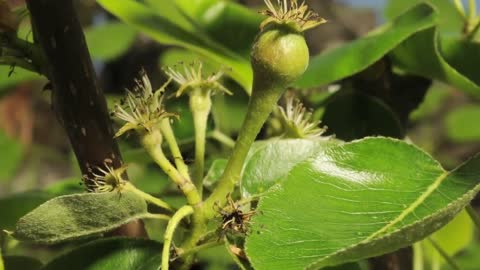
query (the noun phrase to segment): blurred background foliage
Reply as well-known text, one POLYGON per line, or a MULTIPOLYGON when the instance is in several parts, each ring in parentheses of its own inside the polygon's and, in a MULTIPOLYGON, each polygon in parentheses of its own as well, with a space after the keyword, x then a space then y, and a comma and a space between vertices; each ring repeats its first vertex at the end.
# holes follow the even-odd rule
MULTIPOLYGON (((383 0, 306 1, 330 22, 307 34, 313 60, 304 77, 291 89, 338 138, 348 140, 374 135, 403 138, 418 145, 450 170, 470 156, 480 151, 480 68, 480 42, 478 35, 466 41, 465 33, 471 25, 458 13, 451 0, 433 0, 420 6, 417 0, 383 0)), ((215 168, 228 157, 230 148, 221 142, 217 133, 235 137, 245 113, 252 77, 249 61, 249 51, 263 17, 257 13, 263 3, 259 0, 226 1, 222 0, 76 0, 77 9, 84 28, 87 42, 98 76, 110 107, 118 100, 124 90, 131 87, 141 67, 147 71, 155 89, 165 81, 162 66, 201 59, 210 72, 222 66, 231 68, 224 83, 234 92, 233 96, 216 96, 209 129, 207 166, 213 164, 207 177, 207 189, 219 173, 215 168)), ((47 81, 37 74, 17 68, 0 65, 0 228, 11 230, 18 218, 45 201, 55 196, 84 191, 80 183, 80 173, 66 137, 50 105, 51 91, 46 88, 47 81)), ((162 196, 174 206, 181 206, 184 202, 162 172, 154 166, 135 140, 128 138, 120 141, 123 157, 129 165, 128 173, 134 184, 144 191, 162 196)), ((458 262, 462 269, 477 270, 480 264, 479 233, 464 213, 431 238, 458 262)), ((72 246, 62 245, 48 248, 21 244, 7 237, 0 237, 6 269, 35 269, 72 246), (36 260, 26 258, 31 249, 35 249, 36 260)), ((186 100, 169 99, 167 103, 169 110, 182 116, 174 125, 187 161, 193 159, 193 124, 186 100)), ((428 269, 450 269, 428 240, 414 246, 415 264, 424 265, 428 269)), ((226 269, 234 264, 225 248, 202 252, 199 265, 207 269, 226 269)), ((21 22, 18 33, 19 38, 33 40, 28 18, 21 22)), ((261 139, 276 134, 276 120, 274 115, 260 135, 261 139)), ((147 221, 146 225, 152 239, 161 240, 151 229, 166 225, 160 221, 147 221)), ((22 7, 22 1, 6 1, 15 7, 22 7)), ((369 265, 361 263, 363 270, 369 265)))

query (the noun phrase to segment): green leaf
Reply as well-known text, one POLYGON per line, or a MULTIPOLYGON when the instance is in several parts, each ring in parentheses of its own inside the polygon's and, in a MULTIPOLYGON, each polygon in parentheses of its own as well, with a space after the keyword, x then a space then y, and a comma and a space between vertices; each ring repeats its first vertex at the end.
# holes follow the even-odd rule
POLYGON ((256 143, 256 147, 252 148, 245 163, 241 180, 241 187, 242 197, 249 197, 263 193, 284 178, 294 166, 315 154, 324 151, 322 150, 336 144, 338 141, 330 140, 317 140, 295 139, 274 140, 265 141, 260 144, 256 143))
POLYGON ((334 134, 336 138, 348 141, 361 138, 368 136, 386 136, 396 138, 403 138, 405 132, 396 114, 380 99, 364 94, 360 91, 350 90, 341 90, 332 96, 327 100, 325 109, 322 119, 322 124, 328 127, 327 134, 334 134))
POLYGON ((85 36, 90 53, 92 57, 97 60, 106 61, 114 59, 120 56, 127 51, 134 41, 136 33, 132 27, 120 22, 110 22, 100 25, 91 27, 85 30, 85 36))
POLYGON ((226 159, 218 159, 214 160, 207 173, 203 181, 203 184, 208 187, 212 187, 220 178, 221 177, 228 162, 228 160, 226 159))
MULTIPOLYGON (((453 220, 441 229, 430 236, 429 238, 433 239, 447 254, 448 256, 452 257, 465 248, 472 242, 474 235, 474 228, 473 223, 465 210, 459 213, 453 220)), ((428 261, 433 269, 439 269, 445 262, 445 260, 433 246, 430 241, 424 240, 422 243, 424 250, 424 258, 428 261)))
POLYGON ((10 180, 15 174, 19 165, 23 158, 23 147, 21 143, 15 139, 10 137, 0 128, 0 152, 1 150, 0 159, 0 181, 6 181, 10 180))
POLYGON ((51 195, 45 192, 37 191, 31 191, 23 193, 14 194, 4 198, 0 198, 0 229, 13 230, 17 221, 23 216, 38 206, 53 197, 51 195))
POLYGON ((5 270, 18 270, 22 269, 29 270, 37 270, 41 268, 42 267, 42 263, 36 259, 30 257, 20 256, 5 256, 3 257, 5 270))
POLYGON ((420 105, 410 116, 410 119, 414 121, 419 121, 424 119, 435 115, 446 102, 447 101, 452 89, 448 85, 437 82, 435 82, 430 88, 427 92, 422 103, 420 105))
POLYGON ((460 73, 474 82, 478 85, 480 84, 480 71, 478 68, 478 64, 480 60, 480 43, 466 40, 464 37, 456 35, 458 36, 442 36, 440 39, 440 47, 442 55, 449 64, 460 73))
POLYGON ((467 106, 463 106, 451 111, 447 116, 445 121, 447 134, 449 138, 456 142, 471 142, 480 141, 480 126, 476 124, 480 118, 480 106, 476 105, 469 105, 467 106))
POLYGON ((218 63, 233 69, 227 73, 231 76, 249 92, 250 91, 253 74, 248 59, 240 56, 220 45, 205 35, 204 30, 200 29, 193 30, 183 27, 175 22, 175 19, 167 16, 170 14, 161 14, 142 4, 131 0, 98 0, 97 2, 110 12, 128 24, 141 31, 155 40, 163 44, 179 46, 195 52, 209 58, 218 63))
POLYGON ((323 267, 336 265, 386 253, 399 249, 423 238, 445 225, 472 199, 480 189, 480 154, 468 161, 455 170, 447 173, 434 159, 414 146, 401 141, 384 138, 367 138, 353 142, 328 148, 315 156, 297 165, 288 173, 283 182, 262 198, 257 209, 259 213, 252 218, 252 233, 247 237, 246 252, 255 269, 317 269, 323 267))
POLYGON ((9 66, 4 66, 0 65, 0 77, 2 78, 0 81, 0 94, 5 90, 11 87, 13 87, 20 83, 27 81, 44 79, 43 78, 43 77, 39 74, 16 67, 13 73, 9 76, 11 69, 9 66))
POLYGON ((205 28, 210 37, 226 47, 248 58, 251 50, 252 45, 259 30, 259 26, 266 17, 249 9, 242 5, 233 2, 225 1, 218 1, 218 3, 212 5, 204 11, 202 15, 199 19, 200 24, 205 28))
POLYGON ((135 194, 129 191, 120 193, 114 192, 96 194, 92 193, 79 194, 63 196, 52 199, 41 205, 20 219, 18 222, 13 236, 19 240, 45 244, 51 244, 69 240, 77 239, 99 234, 112 230, 132 220, 144 217, 147 213, 147 204, 142 198, 135 194))
MULTIPOLYGON (((223 1, 225 0, 174 0, 177 5, 183 12, 196 21, 199 21, 201 18, 205 13, 205 11, 213 5, 218 3, 218 2, 223 1)), ((154 1, 156 0, 151 0, 154 1)))
POLYGON ((395 48, 391 54, 393 62, 395 65, 407 72, 429 78, 436 79, 449 84, 473 96, 480 97, 480 86, 476 84, 472 78, 466 76, 472 73, 461 74, 461 70, 458 70, 451 66, 443 56, 440 47, 440 42, 439 31, 435 26, 431 28, 418 32, 395 48))
POLYGON ((122 269, 151 270, 157 270, 161 263, 161 255, 162 245, 154 241, 143 239, 111 238, 109 239, 104 239, 88 243, 54 259, 45 266, 42 270, 62 270, 66 269, 73 270, 93 270, 122 269))
POLYGON ((309 88, 328 84, 352 75, 361 71, 370 66, 383 57, 401 43, 417 32, 433 27, 435 23, 436 14, 431 6, 426 4, 421 4, 408 11, 392 22, 372 32, 365 37, 349 43, 335 49, 328 51, 313 58, 308 69, 299 81, 295 82, 297 87, 305 88, 309 88))
MULTIPOLYGON (((480 246, 478 242, 474 243, 473 243, 463 252, 454 257, 455 262, 457 262, 461 270, 478 270, 478 259, 480 255, 480 246)), ((451 267, 449 265, 445 265, 442 269, 443 270, 451 270, 451 267)))
POLYGON ((442 33, 459 33, 462 31, 464 22, 462 16, 457 12, 452 0, 421 0, 423 1, 415 0, 388 0, 385 9, 385 17, 389 20, 391 20, 402 14, 405 11, 419 4, 419 2, 426 2, 435 7, 435 8, 438 13, 438 23, 440 27, 442 33))

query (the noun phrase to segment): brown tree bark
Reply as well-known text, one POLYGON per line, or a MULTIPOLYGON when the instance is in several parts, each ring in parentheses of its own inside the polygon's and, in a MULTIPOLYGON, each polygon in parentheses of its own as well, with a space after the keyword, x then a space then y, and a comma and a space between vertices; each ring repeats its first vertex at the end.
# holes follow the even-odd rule
MULTIPOLYGON (((108 113, 107 105, 102 91, 99 87, 83 32, 74 9, 73 0, 26 0, 30 13, 35 42, 43 50, 45 70, 52 86, 52 104, 59 120, 66 131, 83 175, 90 179, 96 167, 102 167, 106 161, 115 168, 122 166, 122 159, 117 145, 114 139, 108 113)), ((122 228, 122 235, 146 235, 142 224, 137 222, 131 224, 134 228, 130 229, 122 228), (138 226, 142 226, 141 231, 138 226)), ((84 184, 88 185, 88 181, 84 184)))

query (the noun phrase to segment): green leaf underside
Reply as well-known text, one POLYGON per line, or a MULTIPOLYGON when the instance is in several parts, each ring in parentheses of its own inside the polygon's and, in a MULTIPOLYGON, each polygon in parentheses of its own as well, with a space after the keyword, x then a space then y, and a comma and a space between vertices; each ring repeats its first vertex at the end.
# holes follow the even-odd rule
MULTIPOLYGON (((415 34, 410 38, 403 42, 393 50, 391 56, 395 65, 408 72, 418 75, 436 79, 448 83, 473 96, 480 97, 480 86, 475 83, 475 81, 467 76, 472 74, 472 72, 463 74, 447 62, 440 49, 440 42, 439 31, 435 26, 415 34)), ((455 54, 448 54, 455 65, 459 64, 455 60, 455 54)))
MULTIPOLYGON (((126 23, 136 28, 162 44, 179 46, 194 51, 230 68, 229 75, 231 76, 249 92, 250 91, 253 74, 248 59, 242 57, 213 41, 204 34, 202 29, 196 29, 192 30, 187 27, 183 27, 167 16, 170 14, 161 14, 142 4, 131 0, 98 0, 97 2, 103 7, 126 23)), ((179 15, 175 12, 175 16, 179 15)))
POLYGON ((241 187, 242 197, 246 198, 266 192, 269 188, 276 184, 280 180, 296 165, 306 159, 330 146, 334 145, 339 142, 335 140, 317 140, 295 139, 274 139, 266 141, 257 142, 254 147, 250 151, 246 162, 245 163, 241 181, 241 187))
POLYGON ((434 26, 436 15, 432 7, 427 4, 420 4, 402 15, 393 22, 379 29, 365 37, 349 43, 337 48, 314 57, 311 61, 309 67, 305 73, 295 84, 298 88, 308 88, 325 85, 357 73, 379 60, 402 42, 407 39, 415 33, 434 26))
POLYGON ((144 217, 147 213, 147 204, 142 198, 131 192, 111 192, 102 194, 88 193, 63 196, 52 199, 41 205, 23 217, 18 222, 13 236, 17 239, 36 243, 49 244, 70 240, 82 238, 110 231, 132 220, 144 217))
POLYGON ((54 259, 41 269, 44 270, 62 270, 66 269, 73 270, 93 270, 116 269, 121 270, 125 269, 146 270, 157 270, 162 261, 160 255, 163 246, 159 243, 154 241, 143 239, 111 238, 109 239, 104 239, 88 243, 54 259))
POLYGON ((285 177, 284 181, 261 199, 258 209, 259 213, 252 218, 252 233, 247 237, 246 252, 255 269, 316 269, 348 262, 389 252, 408 245, 428 235, 446 224, 473 198, 480 188, 480 156, 475 157, 450 173, 444 171, 438 163, 420 149, 400 141, 384 138, 368 138, 328 148, 314 157, 295 166, 285 177))
MULTIPOLYGON (((454 5, 454 1, 450 0, 423 0, 423 2, 427 2, 433 6, 434 6, 438 14, 438 24, 440 29, 442 33, 459 33, 462 29, 464 25, 464 20, 456 9, 454 5)), ((389 20, 395 19, 397 17, 407 10, 419 4, 419 0, 388 0, 386 4, 384 11, 386 19, 389 20)))

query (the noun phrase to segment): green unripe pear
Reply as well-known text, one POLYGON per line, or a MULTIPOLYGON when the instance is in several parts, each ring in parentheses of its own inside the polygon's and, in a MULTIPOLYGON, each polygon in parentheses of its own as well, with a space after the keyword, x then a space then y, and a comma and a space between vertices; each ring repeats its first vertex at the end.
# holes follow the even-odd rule
POLYGON ((254 72, 254 80, 262 85, 260 88, 274 88, 283 90, 286 87, 300 77, 304 73, 308 66, 309 60, 309 51, 303 34, 293 30, 290 26, 273 24, 266 27, 257 37, 252 49, 251 58, 252 67, 254 72))

